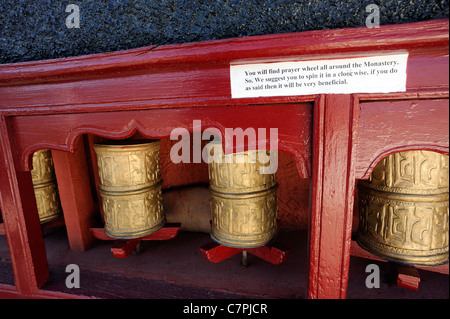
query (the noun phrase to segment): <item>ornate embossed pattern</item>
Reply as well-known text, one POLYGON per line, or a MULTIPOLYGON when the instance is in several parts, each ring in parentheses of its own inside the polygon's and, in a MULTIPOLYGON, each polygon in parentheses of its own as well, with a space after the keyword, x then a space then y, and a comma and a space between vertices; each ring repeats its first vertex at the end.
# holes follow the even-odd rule
POLYGON ((142 237, 155 231, 162 227, 165 221, 165 217, 163 213, 162 198, 161 183, 156 184, 158 185, 134 193, 130 192, 120 193, 116 194, 100 191, 104 213, 105 227, 105 231, 110 237, 125 238, 131 238, 142 237))
POLYGON ((448 262, 449 228, 448 170, 449 156, 427 151, 411 151, 393 154, 383 159, 375 168, 369 181, 359 181, 359 195, 360 221, 358 229, 358 243, 366 249, 385 258, 408 263, 422 265, 433 265, 448 262))
POLYGON ((275 174, 259 174, 260 162, 248 163, 248 152, 244 152, 225 156, 233 156, 233 162, 227 163, 224 155, 221 163, 214 162, 209 164, 210 187, 211 197, 211 214, 212 218, 211 237, 223 245, 235 247, 254 247, 264 245, 273 239, 277 232, 276 218, 277 214, 277 187, 275 174), (243 163, 236 163, 236 156, 243 156, 243 163))
POLYGON ((105 233, 111 237, 118 238, 138 238, 149 234, 161 228, 165 222, 162 201, 161 180, 159 158, 159 141, 149 143, 129 144, 94 144, 95 153, 96 151, 100 183, 99 188, 102 200, 105 224, 105 233))
POLYGON ((40 221, 41 223, 45 223, 54 219, 60 216, 62 212, 59 199, 57 188, 56 184, 52 182, 34 187, 35 195, 40 221))
POLYGON ((408 152, 401 152, 392 154, 382 159, 375 167, 368 181, 359 182, 367 187, 383 191, 406 194, 435 194, 448 193, 449 185, 449 160, 448 156, 429 151, 410 151, 408 152))
POLYGON ((156 141, 151 143, 133 144, 128 145, 118 144, 95 144, 94 148, 97 155, 97 159, 99 170, 100 187, 105 191, 123 191, 140 189, 153 186, 161 180, 160 172, 159 153, 160 142, 156 141))
MULTIPOLYGON (((239 153, 224 155, 221 145, 212 147, 208 144, 211 156, 219 160, 214 160, 209 165, 209 176, 211 189, 219 192, 234 193, 245 193, 265 190, 272 187, 276 184, 275 174, 260 174, 260 167, 268 165, 262 163, 259 158, 257 151, 248 151, 239 153), (249 160, 250 157, 254 160, 249 160)), ((270 152, 266 150, 266 155, 269 156, 270 152)))
POLYGON ((31 172, 32 179, 40 222, 45 223, 61 216, 62 212, 58 192, 54 170, 53 162, 50 149, 44 149, 35 152, 32 158, 33 168, 31 172))
POLYGON ((212 221, 211 236, 217 241, 227 246, 240 247, 254 247, 263 245, 270 241, 277 233, 276 215, 277 211, 277 201, 276 186, 269 190, 247 195, 227 195, 217 192, 211 191, 211 207, 212 221))
POLYGON ((52 156, 51 155, 51 150, 47 149, 36 151, 33 155, 32 159, 33 169, 31 170, 32 180, 34 185, 44 184, 50 182, 54 181, 56 177, 55 176, 52 156))

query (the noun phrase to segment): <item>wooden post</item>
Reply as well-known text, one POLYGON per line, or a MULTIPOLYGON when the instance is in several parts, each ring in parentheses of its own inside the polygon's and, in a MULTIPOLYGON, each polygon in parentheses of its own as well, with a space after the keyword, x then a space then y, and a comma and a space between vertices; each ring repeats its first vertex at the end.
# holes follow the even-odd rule
POLYGON ((79 137, 75 143, 74 149, 74 153, 53 150, 52 153, 59 192, 62 207, 70 246, 71 249, 82 251, 88 249, 95 239, 92 235, 90 229, 94 224, 94 219, 96 210, 93 198, 85 149, 82 137, 79 137))
POLYGON ((46 281, 49 277, 49 273, 44 242, 39 219, 30 171, 23 171, 18 168, 19 159, 16 155, 14 141, 9 128, 7 119, 0 115, 0 179, 3 181, 0 184, 0 200, 1 204, 5 230, 10 252, 16 287, 19 293, 26 295, 34 294, 46 281))
POLYGON ((346 298, 351 241, 351 233, 354 196, 355 178, 352 150, 354 110, 351 95, 327 95, 319 97, 315 104, 313 136, 313 156, 312 197, 310 218, 309 273, 308 298, 346 298))

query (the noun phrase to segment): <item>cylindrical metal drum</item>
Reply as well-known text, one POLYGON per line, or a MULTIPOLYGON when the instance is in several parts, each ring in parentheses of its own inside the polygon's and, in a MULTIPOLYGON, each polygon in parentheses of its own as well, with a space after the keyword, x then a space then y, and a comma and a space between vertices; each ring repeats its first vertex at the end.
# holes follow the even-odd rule
POLYGON ((33 168, 31 172, 32 179, 35 195, 38 213, 41 224, 48 222, 62 215, 62 213, 55 176, 51 150, 47 149, 43 149, 35 152, 32 158, 33 168))
POLYGON ((378 163, 367 181, 359 181, 359 210, 360 218, 357 241, 361 247, 375 254, 390 260, 415 265, 434 265, 448 262, 449 249, 449 157, 438 153, 427 151, 408 151, 393 154, 386 157, 378 163))
POLYGON ((213 150, 208 143, 210 157, 212 151, 215 161, 209 162, 209 168, 212 222, 211 227, 211 237, 216 241, 226 246, 245 248, 261 246, 271 241, 277 235, 277 187, 275 174, 261 174, 259 168, 264 165, 260 162, 256 151, 249 151, 227 155, 223 155, 221 145, 213 150), (256 159, 254 163, 248 157, 256 159))
POLYGON ((93 144, 97 157, 99 177, 99 191, 101 196, 105 225, 105 232, 109 237, 126 239, 143 237, 154 232, 162 227, 165 222, 162 201, 161 179, 159 162, 160 141, 148 142, 132 141, 122 142, 93 144))

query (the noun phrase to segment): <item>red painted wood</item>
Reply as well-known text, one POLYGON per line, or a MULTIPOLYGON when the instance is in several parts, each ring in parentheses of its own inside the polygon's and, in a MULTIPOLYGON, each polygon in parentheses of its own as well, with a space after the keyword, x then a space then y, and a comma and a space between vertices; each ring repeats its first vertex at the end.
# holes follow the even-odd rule
POLYGON ((39 287, 48 279, 49 275, 44 242, 43 240, 30 172, 22 171, 16 166, 17 160, 15 149, 16 148, 11 139, 12 134, 11 127, 8 123, 9 121, 2 115, 0 115, 0 181, 0 205, 2 209, 3 220, 12 263, 16 286, 19 293, 27 295, 36 293, 39 287))
POLYGON ((157 240, 168 240, 176 237, 182 224, 176 223, 168 223, 155 232, 151 234, 139 238, 129 239, 118 239, 110 237, 105 233, 104 228, 91 228, 90 230, 93 236, 94 237, 100 240, 111 240, 115 241, 111 250, 115 258, 125 258, 129 256, 136 248, 139 244, 140 241, 157 240))
POLYGON ((91 228, 90 230, 93 235, 96 239, 103 240, 117 240, 114 238, 110 237, 104 232, 104 228, 91 228))
POLYGON ((226 107, 209 107, 206 112, 205 108, 179 109, 162 109, 154 110, 93 113, 22 116, 15 117, 12 119, 15 131, 22 132, 17 138, 18 151, 23 159, 21 163, 25 170, 29 165, 27 155, 35 151, 39 147, 44 147, 72 152, 74 151, 74 142, 79 135, 89 133, 113 139, 130 138, 136 131, 148 138, 168 138, 173 128, 185 128, 192 131, 194 120, 201 120, 203 130, 209 127, 216 127, 225 136, 224 128, 266 128, 266 140, 258 142, 268 148, 270 141, 269 128, 278 128, 278 149, 292 155, 296 162, 300 178, 306 178, 310 176, 310 162, 311 106, 308 102, 299 104, 290 104, 226 107), (42 121, 47 121, 46 130, 42 131, 42 121))
POLYGON ((308 230, 309 235, 308 248, 308 285, 307 292, 308 298, 317 298, 318 296, 320 278, 319 280, 320 265, 319 261, 320 255, 321 225, 321 219, 322 203, 324 195, 322 181, 324 177, 323 163, 324 161, 324 129, 325 95, 319 95, 315 102, 314 108, 313 137, 312 163, 313 169, 311 182, 310 220, 308 230))
POLYGON ((281 59, 300 57, 343 56, 397 50, 409 50, 411 54, 408 69, 408 89, 422 87, 424 81, 423 73, 430 75, 426 80, 429 87, 440 87, 446 80, 443 65, 448 64, 448 59, 440 48, 448 46, 448 19, 407 25, 383 26, 378 29, 361 28, 353 30, 330 30, 281 35, 256 37, 249 39, 235 39, 179 45, 170 45, 154 48, 146 53, 145 49, 133 52, 99 54, 94 57, 88 56, 46 61, 30 62, 11 65, 0 65, 0 82, 9 84, 0 86, 0 93, 7 111, 15 113, 64 113, 139 109, 176 107, 191 107, 219 105, 260 104, 263 100, 267 103, 285 103, 312 100, 315 96, 275 98, 230 99, 229 62, 234 61, 281 59), (71 85, 69 80, 76 80, 76 85, 71 85), (423 55, 424 50, 433 51, 423 55), (14 85, 19 81, 24 85, 14 85), (428 65, 430 58, 434 63, 428 65))
MULTIPOLYGON (((172 45, 144 47, 138 49, 45 61, 40 61, 1 65, 0 78, 1 82, 11 84, 22 83, 26 84, 48 82, 54 79, 59 81, 76 80, 107 74, 126 75, 132 72, 149 73, 160 73, 165 71, 197 69, 203 64, 207 68, 228 65, 229 61, 260 61, 277 59, 281 60, 294 57, 326 55, 332 52, 340 55, 391 50, 428 50, 437 46, 448 46, 448 19, 436 20, 409 24, 391 25, 385 25, 375 29, 364 28, 350 29, 338 29, 276 35, 268 35, 172 45), (54 61, 60 62, 55 65, 54 61)), ((210 92, 217 97, 217 92, 210 92)), ((216 88, 220 91, 218 84, 216 88)))
POLYGON ((180 223, 167 223, 161 228, 157 231, 149 235, 140 238, 140 240, 168 240, 176 237, 177 236, 180 229, 181 225, 180 223))
POLYGON ((222 261, 231 257, 245 250, 245 251, 273 264, 276 265, 280 264, 288 259, 290 253, 290 249, 283 246, 277 243, 262 246, 253 248, 245 248, 247 249, 231 247, 222 245, 215 242, 211 242, 202 246, 200 250, 203 256, 211 262, 216 263, 222 261))
MULTIPOLYGON (((182 224, 176 223, 167 223, 161 228, 153 233, 139 238, 139 240, 168 240, 176 237, 182 224)), ((116 238, 110 237, 104 232, 104 228, 94 228, 89 229, 94 237, 100 240, 117 240, 116 238)))
POLYGON ((217 263, 224 260, 229 258, 243 251, 243 249, 235 248, 222 245, 215 242, 211 242, 207 244, 206 244, 201 247, 200 248, 200 252, 201 250, 203 256, 211 262, 216 263, 217 263))
POLYGON ((127 258, 135 249, 141 240, 137 239, 131 239, 129 240, 116 240, 113 245, 111 249, 111 251, 116 258, 127 258))
POLYGON ((315 106, 313 165, 314 169, 312 180, 312 185, 311 228, 310 245, 309 283, 308 294, 310 298, 345 298, 348 276, 348 271, 350 256, 350 246, 354 193, 355 181, 352 163, 353 153, 353 127, 356 109, 350 95, 328 95, 319 99, 315 106))
MULTIPOLYGON (((57 82, 45 84, 33 84, 22 86, 0 86, 0 93, 5 105, 10 106, 6 110, 14 114, 60 113, 118 111, 133 109, 142 110, 152 108, 185 107, 195 107, 271 103, 296 103, 314 100, 315 96, 254 98, 250 99, 231 99, 229 72, 229 60, 225 59, 222 63, 211 68, 199 64, 196 69, 178 70, 165 70, 151 74, 136 74, 124 75, 107 78, 80 80, 74 85, 64 82, 57 82)), ((408 74, 423 74, 425 65, 429 65, 425 74, 439 74, 439 76, 430 76, 427 80, 427 86, 434 87, 441 87, 445 80, 445 74, 441 76, 444 66, 449 64, 446 56, 439 51, 429 56, 415 55, 413 51, 409 56, 408 74), (433 64, 428 64, 429 60, 434 58, 433 64)), ((415 78, 408 77, 407 87, 409 92, 413 92, 423 84, 423 78, 415 78)), ((2 75, 2 68, 0 64, 0 82, 2 75)), ((337 50, 334 55, 343 54, 337 50)))
POLYGON ((247 252, 252 254, 264 260, 276 265, 280 264, 284 262, 289 258, 290 252, 290 248, 285 247, 277 242, 272 244, 254 248, 247 249, 247 252))
POLYGON ((381 101, 361 103, 358 120, 359 127, 357 139, 356 178, 367 179, 375 165, 384 157, 394 152, 399 151, 421 149, 435 151, 446 154, 449 152, 449 103, 447 99, 428 99, 424 100, 418 99, 403 101, 381 101))
POLYGON ((396 151, 415 149, 427 149, 448 154, 448 118, 448 99, 441 99, 401 101, 381 101, 359 104, 357 97, 353 95, 353 101, 338 103, 337 96, 327 97, 316 102, 314 125, 313 174, 311 229, 310 259, 309 294, 310 298, 341 298, 345 296, 348 274, 350 238, 352 222, 355 178, 367 178, 372 169, 381 158, 396 151), (332 251, 333 245, 336 253, 324 254, 319 252, 332 251), (319 283, 325 283, 327 287, 321 287, 319 283))
POLYGON ((59 195, 64 216, 70 248, 74 250, 84 251, 90 247, 94 240, 90 230, 94 223, 96 208, 92 194, 89 174, 84 146, 82 138, 75 140, 74 153, 53 150, 52 154, 59 192, 59 195))
POLYGON ((416 291, 419 289, 420 279, 419 273, 418 273, 417 269, 413 266, 404 265, 400 264, 395 264, 397 281, 396 279, 396 282, 397 286, 411 290, 416 291))

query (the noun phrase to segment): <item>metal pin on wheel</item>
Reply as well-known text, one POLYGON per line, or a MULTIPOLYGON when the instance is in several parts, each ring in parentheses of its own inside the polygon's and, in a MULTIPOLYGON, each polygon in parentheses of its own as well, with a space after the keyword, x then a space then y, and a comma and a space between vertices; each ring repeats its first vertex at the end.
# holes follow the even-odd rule
POLYGON ((248 263, 247 265, 247 251, 245 250, 243 250, 241 254, 242 254, 241 265, 245 267, 247 267, 248 263))

